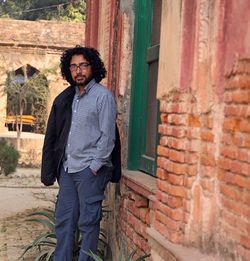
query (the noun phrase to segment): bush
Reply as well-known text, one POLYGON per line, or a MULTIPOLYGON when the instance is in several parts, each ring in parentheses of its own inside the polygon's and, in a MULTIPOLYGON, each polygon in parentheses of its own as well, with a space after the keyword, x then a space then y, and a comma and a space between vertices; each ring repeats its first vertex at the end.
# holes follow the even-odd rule
POLYGON ((15 171, 18 163, 18 160, 20 156, 19 152, 11 145, 7 144, 6 140, 2 139, 0 139, 0 174, 4 174, 6 176, 11 173, 15 171))

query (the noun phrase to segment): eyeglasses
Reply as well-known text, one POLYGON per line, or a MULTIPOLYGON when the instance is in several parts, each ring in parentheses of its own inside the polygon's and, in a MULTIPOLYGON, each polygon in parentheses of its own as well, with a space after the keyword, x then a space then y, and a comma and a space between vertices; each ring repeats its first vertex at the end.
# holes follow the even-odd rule
POLYGON ((71 64, 69 67, 70 71, 77 71, 78 67, 80 70, 86 70, 89 65, 90 67, 90 63, 82 62, 83 63, 75 64, 71 64))

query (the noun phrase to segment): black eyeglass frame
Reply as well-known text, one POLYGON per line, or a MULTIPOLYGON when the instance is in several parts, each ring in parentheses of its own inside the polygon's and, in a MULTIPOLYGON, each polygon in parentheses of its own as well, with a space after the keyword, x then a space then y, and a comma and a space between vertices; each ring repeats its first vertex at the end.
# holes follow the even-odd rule
POLYGON ((77 71, 78 67, 80 70, 85 70, 89 67, 88 66, 92 65, 90 63, 82 62, 83 63, 75 64, 70 64, 69 68, 71 72, 72 71, 77 71))

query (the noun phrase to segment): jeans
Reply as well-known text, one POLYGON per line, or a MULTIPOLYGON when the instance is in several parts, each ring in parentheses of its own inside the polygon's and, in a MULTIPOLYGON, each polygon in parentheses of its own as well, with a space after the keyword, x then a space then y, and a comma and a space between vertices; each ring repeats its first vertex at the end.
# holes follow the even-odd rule
POLYGON ((78 225, 79 230, 82 235, 82 242, 78 261, 87 261, 94 260, 84 253, 90 250, 95 253, 97 252, 98 242, 100 227, 100 222, 102 218, 102 202, 104 198, 104 191, 111 177, 112 168, 104 166, 98 171, 96 177, 92 172, 90 168, 85 168, 84 170, 74 173, 68 173, 62 166, 59 181, 59 192, 55 210, 56 224, 55 228, 57 243, 53 261, 72 261, 73 250, 75 238, 75 233, 78 225))

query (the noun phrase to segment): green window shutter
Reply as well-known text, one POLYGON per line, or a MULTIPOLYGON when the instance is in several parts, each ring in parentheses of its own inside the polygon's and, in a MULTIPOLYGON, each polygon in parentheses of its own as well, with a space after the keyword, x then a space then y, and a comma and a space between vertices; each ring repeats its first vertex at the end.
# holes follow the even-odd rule
POLYGON ((156 91, 159 53, 159 42, 155 41, 156 37, 154 36, 155 32, 152 33, 152 27, 155 24, 153 20, 154 8, 157 3, 161 5, 161 1, 155 0, 135 0, 135 21, 133 59, 132 81, 131 98, 130 120, 129 135, 128 164, 128 168, 134 170, 138 169, 152 175, 155 175, 156 165, 156 150, 157 138, 158 110, 159 106, 156 97, 156 91))

